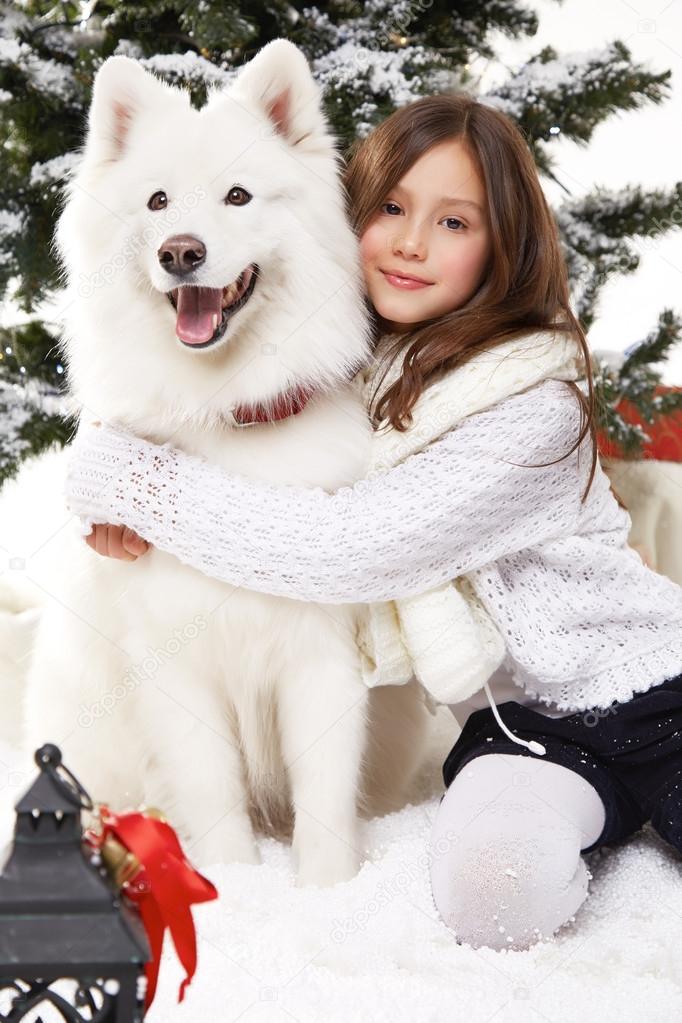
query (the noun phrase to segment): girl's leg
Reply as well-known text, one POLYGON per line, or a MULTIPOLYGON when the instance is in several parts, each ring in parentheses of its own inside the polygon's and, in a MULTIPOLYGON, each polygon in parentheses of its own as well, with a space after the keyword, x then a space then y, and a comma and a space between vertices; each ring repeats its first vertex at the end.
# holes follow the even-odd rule
POLYGON ((577 912, 587 894, 589 875, 580 851, 596 842, 606 821, 603 802, 594 788, 581 776, 567 768, 541 758, 507 754, 483 754, 470 761, 457 774, 441 800, 430 839, 430 868, 433 897, 438 912, 460 941, 479 947, 525 949, 542 937, 548 937, 577 912))

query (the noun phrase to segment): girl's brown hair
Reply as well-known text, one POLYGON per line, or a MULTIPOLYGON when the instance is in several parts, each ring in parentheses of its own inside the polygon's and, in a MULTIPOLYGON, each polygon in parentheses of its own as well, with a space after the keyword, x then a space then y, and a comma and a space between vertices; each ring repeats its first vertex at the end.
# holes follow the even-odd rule
MULTIPOLYGON (((460 366, 474 355, 530 330, 556 330, 573 334, 581 346, 588 388, 587 398, 574 382, 568 382, 581 406, 580 434, 575 444, 562 458, 568 457, 581 443, 589 429, 592 442, 592 466, 582 501, 586 500, 597 465, 595 398, 589 350, 583 329, 570 308, 567 268, 561 251, 557 227, 541 188, 533 157, 518 127, 504 114, 464 93, 420 98, 393 113, 365 138, 352 144, 344 177, 349 217, 359 237, 378 213, 388 194, 420 157, 435 145, 455 139, 464 144, 478 168, 486 192, 492 255, 480 286, 464 305, 438 318, 413 325, 387 345, 387 366, 404 349, 401 375, 377 401, 371 416, 375 426, 385 420, 402 433, 412 422, 411 409, 428 383, 438 375, 460 366)), ((377 311, 370 306, 375 343, 386 327, 377 311)), ((375 388, 372 405, 386 373, 375 388)))

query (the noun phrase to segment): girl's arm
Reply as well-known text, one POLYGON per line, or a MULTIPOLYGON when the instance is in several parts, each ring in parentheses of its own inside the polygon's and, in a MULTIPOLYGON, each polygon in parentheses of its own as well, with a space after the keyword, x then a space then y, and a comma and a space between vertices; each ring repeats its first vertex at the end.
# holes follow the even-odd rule
MULTIPOLYGON (((227 472, 204 459, 142 440, 114 427, 81 426, 74 442, 67 484, 68 506, 87 523, 104 522, 129 526, 148 541, 208 575, 245 588, 291 598, 331 603, 384 601, 415 595, 512 553, 566 533, 576 526, 583 483, 577 453, 551 466, 529 469, 528 464, 556 459, 571 447, 579 434, 579 411, 576 399, 562 382, 547 381, 466 419, 442 438, 387 472, 327 494, 321 487, 274 485, 227 472)), ((582 453, 586 470, 591 460, 582 453)))

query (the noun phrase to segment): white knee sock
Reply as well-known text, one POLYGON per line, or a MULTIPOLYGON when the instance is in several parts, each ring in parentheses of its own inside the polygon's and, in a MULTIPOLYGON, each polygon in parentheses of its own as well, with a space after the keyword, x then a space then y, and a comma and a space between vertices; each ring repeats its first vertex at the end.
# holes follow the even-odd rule
POLYGON ((574 771, 538 757, 498 754, 476 756, 457 774, 440 803, 429 842, 431 884, 435 904, 442 919, 453 929, 458 939, 475 947, 523 949, 543 937, 549 937, 579 909, 587 894, 589 875, 580 851, 595 842, 603 829, 605 812, 602 800, 592 785, 574 771))

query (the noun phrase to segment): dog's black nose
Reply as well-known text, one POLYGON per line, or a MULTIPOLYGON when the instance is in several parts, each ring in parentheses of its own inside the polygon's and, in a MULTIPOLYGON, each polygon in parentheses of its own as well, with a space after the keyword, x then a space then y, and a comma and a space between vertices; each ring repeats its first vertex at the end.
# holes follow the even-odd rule
POLYGON ((157 253, 161 266, 170 273, 177 275, 184 275, 190 273, 196 269, 206 260, 206 246, 197 238, 186 234, 172 237, 164 242, 157 253))

